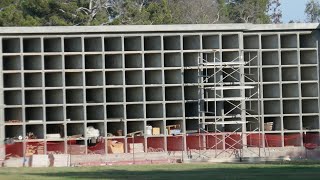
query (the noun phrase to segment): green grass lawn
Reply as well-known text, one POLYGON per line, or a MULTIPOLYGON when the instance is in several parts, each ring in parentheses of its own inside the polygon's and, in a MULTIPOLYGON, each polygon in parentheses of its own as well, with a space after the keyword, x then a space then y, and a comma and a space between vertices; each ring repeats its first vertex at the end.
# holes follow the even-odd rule
POLYGON ((295 180, 320 179, 320 164, 308 164, 304 165, 300 164, 225 164, 171 164, 169 165, 147 165, 125 166, 86 167, 62 168, 0 168, 0 180, 7 180, 16 179, 20 180, 24 179, 37 180, 57 179, 61 180, 68 179, 112 179, 116 180, 121 179, 137 179, 141 180, 146 179, 163 179, 188 180, 211 179, 215 180, 220 179, 224 179, 265 180, 287 180, 285 179, 295 180))

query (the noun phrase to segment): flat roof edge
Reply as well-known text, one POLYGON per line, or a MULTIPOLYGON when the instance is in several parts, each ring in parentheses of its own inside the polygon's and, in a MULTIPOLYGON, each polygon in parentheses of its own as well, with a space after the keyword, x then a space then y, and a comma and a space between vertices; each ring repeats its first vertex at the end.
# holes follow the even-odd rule
POLYGON ((129 25, 107 26, 49 26, 27 27, 0 27, 0 34, 58 34, 81 33, 123 33, 146 32, 183 32, 206 31, 238 31, 242 32, 251 31, 266 31, 289 30, 314 30, 319 28, 319 23, 303 23, 281 24, 234 24, 193 24, 171 25, 129 25))

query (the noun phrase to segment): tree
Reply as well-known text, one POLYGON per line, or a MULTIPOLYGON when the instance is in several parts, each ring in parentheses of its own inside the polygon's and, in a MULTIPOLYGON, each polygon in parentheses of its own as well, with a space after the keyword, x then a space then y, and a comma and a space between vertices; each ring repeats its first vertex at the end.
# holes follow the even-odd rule
POLYGON ((281 9, 280 11, 280 7, 281 5, 280 0, 270 0, 269 4, 268 5, 269 13, 271 10, 271 14, 270 16, 272 23, 277 24, 281 23, 282 13, 281 9))
POLYGON ((306 5, 305 10, 306 11, 304 11, 307 16, 307 22, 320 22, 320 5, 319 1, 311 0, 309 0, 306 5))

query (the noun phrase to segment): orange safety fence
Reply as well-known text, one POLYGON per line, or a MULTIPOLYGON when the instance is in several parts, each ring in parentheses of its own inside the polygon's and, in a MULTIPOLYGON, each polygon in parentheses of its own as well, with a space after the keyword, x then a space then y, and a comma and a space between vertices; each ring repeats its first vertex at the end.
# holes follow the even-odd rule
POLYGON ((147 151, 150 152, 161 152, 165 151, 165 147, 164 138, 162 137, 148 137, 147 140, 147 151))
POLYGON ((183 151, 184 149, 183 140, 183 136, 170 136, 168 137, 167 138, 167 151, 183 151))
POLYGON ((57 142, 51 141, 53 142, 47 142, 47 153, 50 154, 64 154, 65 152, 65 146, 64 142, 57 142))

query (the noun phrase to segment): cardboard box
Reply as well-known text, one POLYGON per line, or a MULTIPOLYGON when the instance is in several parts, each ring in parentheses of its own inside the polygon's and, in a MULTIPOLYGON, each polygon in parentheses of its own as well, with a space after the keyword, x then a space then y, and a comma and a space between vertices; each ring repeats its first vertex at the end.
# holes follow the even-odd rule
POLYGON ((156 127, 153 127, 152 130, 152 135, 160 135, 160 128, 156 127))
POLYGON ((120 153, 124 153, 124 144, 121 142, 114 141, 108 140, 107 145, 106 143, 107 147, 108 153, 115 153, 113 154, 120 153))

